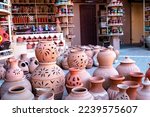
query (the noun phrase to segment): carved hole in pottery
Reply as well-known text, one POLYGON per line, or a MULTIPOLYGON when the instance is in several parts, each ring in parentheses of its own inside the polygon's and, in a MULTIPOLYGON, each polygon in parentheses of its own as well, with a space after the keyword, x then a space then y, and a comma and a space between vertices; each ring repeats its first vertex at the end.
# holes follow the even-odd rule
POLYGON ((28 62, 24 62, 26 63, 27 66, 28 64, 28 62))
POLYGON ((45 44, 44 46, 46 46, 45 44))
POLYGON ((83 61, 83 59, 80 60, 83 61))
POLYGON ((76 88, 72 91, 77 92, 84 92, 88 90, 85 88, 76 88))
POLYGON ((81 79, 77 77, 78 82, 79 80, 81 79))
POLYGON ((50 47, 53 49, 55 47, 50 47))
POLYGON ((46 83, 45 86, 46 86, 50 83, 46 83))
POLYGON ((72 85, 75 86, 75 84, 72 85))
POLYGON ((78 58, 80 57, 79 55, 78 58))
POLYGON ((23 87, 19 87, 11 89, 11 91, 20 91, 26 89, 23 87))
POLYGON ((51 54, 56 54, 54 52, 51 54))
POLYGON ((36 64, 34 65, 38 65, 38 61, 36 59, 34 63, 36 64))
POLYGON ((70 80, 70 77, 67 79, 70 80))
POLYGON ((75 81, 75 77, 73 77, 73 81, 75 81))
POLYGON ((21 66, 24 67, 26 66, 25 63, 21 63, 21 66))

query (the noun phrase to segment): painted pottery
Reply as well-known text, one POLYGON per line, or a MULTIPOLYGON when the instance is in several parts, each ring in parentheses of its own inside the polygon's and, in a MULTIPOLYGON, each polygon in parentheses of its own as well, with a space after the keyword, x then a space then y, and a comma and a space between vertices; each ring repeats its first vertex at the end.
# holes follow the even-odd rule
POLYGON ((142 81, 143 87, 138 88, 137 91, 137 98, 135 99, 140 100, 150 100, 150 82, 148 78, 146 78, 142 81))
POLYGON ((104 78, 100 77, 91 77, 90 80, 90 88, 89 92, 93 95, 95 100, 108 100, 109 98, 108 94, 105 89, 104 89, 102 85, 105 80, 104 78))
MULTIPOLYGON (((148 77, 150 81, 150 67, 146 70, 145 76, 147 79, 148 77)), ((150 63, 148 63, 149 65, 150 66, 150 63)))
POLYGON ((137 95, 137 88, 140 86, 137 82, 133 81, 123 81, 122 84, 125 84, 129 86, 128 90, 127 88, 127 93, 130 98, 130 100, 135 100, 137 95))
POLYGON ((130 87, 128 85, 122 84, 118 84, 117 86, 119 89, 119 91, 114 99, 115 100, 130 100, 130 99, 127 93, 126 94, 126 90, 130 87))
POLYGON ((0 63, 0 80, 3 80, 5 77, 6 73, 6 69, 5 69, 3 64, 0 63))
POLYGON ((34 96, 31 92, 31 91, 22 86, 12 86, 14 87, 10 87, 6 93, 0 98, 3 100, 34 100, 34 96))
POLYGON ((72 89, 70 94, 66 97, 65 96, 65 100, 94 100, 94 97, 89 93, 87 88, 81 87, 76 87, 72 89))
POLYGON ((120 63, 116 68, 116 69, 120 75, 121 75, 125 76, 126 80, 129 80, 130 78, 130 73, 133 72, 140 72, 140 71, 139 67, 135 64, 135 61, 134 61, 128 57, 124 57, 126 58, 122 61, 120 63))
POLYGON ((116 86, 119 84, 125 79, 125 77, 121 75, 113 75, 115 76, 110 76, 109 80, 110 78, 110 84, 111 84, 107 91, 109 96, 110 101, 111 100, 115 100, 114 99, 118 93, 119 92, 119 88, 116 86))

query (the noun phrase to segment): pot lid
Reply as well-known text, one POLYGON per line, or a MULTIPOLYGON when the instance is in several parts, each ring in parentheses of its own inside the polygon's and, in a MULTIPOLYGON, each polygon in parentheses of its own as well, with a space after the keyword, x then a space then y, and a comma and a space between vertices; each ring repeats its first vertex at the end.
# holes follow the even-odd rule
POLYGON ((148 86, 150 85, 150 82, 148 78, 145 78, 142 82, 143 85, 148 86))
POLYGON ((124 60, 119 63, 128 63, 126 64, 131 63, 135 63, 135 61, 130 58, 127 56, 126 56, 124 60))

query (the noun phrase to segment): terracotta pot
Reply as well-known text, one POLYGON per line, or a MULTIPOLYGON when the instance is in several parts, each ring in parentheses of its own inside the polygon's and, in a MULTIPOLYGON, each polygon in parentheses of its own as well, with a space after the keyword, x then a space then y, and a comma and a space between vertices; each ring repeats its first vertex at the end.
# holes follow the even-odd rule
POLYGON ((144 78, 144 73, 140 72, 131 72, 130 75, 130 77, 132 81, 136 81, 138 84, 143 85, 141 84, 142 80, 143 76, 144 78))
POLYGON ((79 74, 80 69, 76 68, 69 68, 69 71, 70 75, 66 80, 66 87, 68 94, 69 94, 74 87, 84 86, 83 85, 83 84, 81 80, 81 79, 78 74, 79 74))
POLYGON ((63 60, 65 55, 61 54, 63 55, 58 56, 56 62, 57 65, 62 68, 62 62, 63 60))
POLYGON ((8 61, 10 65, 11 66, 7 69, 6 74, 5 82, 6 81, 16 81, 21 80, 24 76, 24 74, 20 67, 18 65, 18 60, 16 59, 9 59, 9 61, 8 61))
POLYGON ((86 66, 87 69, 89 69, 93 67, 93 59, 89 57, 88 58, 88 64, 86 66))
POLYGON ((32 49, 33 47, 31 43, 29 41, 27 44, 27 49, 32 49))
POLYGON ((125 84, 129 86, 128 90, 127 88, 127 93, 129 96, 131 100, 135 100, 137 95, 137 88, 140 86, 137 82, 133 81, 123 81, 122 84, 125 84))
POLYGON ((106 80, 105 81, 103 84, 104 89, 106 89, 107 90, 110 85, 110 82, 109 77, 111 76, 118 75, 118 73, 116 69, 112 67, 100 67, 98 68, 93 72, 93 76, 102 77, 106 80))
POLYGON ((100 77, 91 77, 90 80, 90 88, 89 92, 93 95, 95 100, 108 100, 109 99, 108 92, 107 94, 106 89, 105 91, 102 85, 105 80, 104 78, 100 77))
POLYGON ((94 97, 90 94, 86 88, 82 87, 76 87, 72 89, 70 94, 66 97, 65 96, 65 100, 94 100, 94 97))
POLYGON ((32 88, 30 83, 25 77, 25 75, 22 79, 15 81, 4 81, 1 86, 0 90, 0 94, 1 96, 5 94, 3 93, 6 93, 10 87, 15 86, 23 86, 29 90, 32 91, 32 88))
POLYGON ((29 70, 28 63, 22 60, 19 60, 18 66, 20 67, 23 72, 29 72, 29 70))
POLYGON ((99 62, 99 66, 103 67, 104 65, 105 67, 108 66, 109 67, 113 65, 114 60, 116 59, 116 55, 113 50, 109 49, 103 49, 102 51, 101 49, 97 56, 98 62, 99 62))
POLYGON ((27 53, 24 53, 20 55, 20 59, 23 61, 25 61, 28 65, 30 60, 28 57, 27 53))
POLYGON ((124 57, 126 58, 122 61, 120 63, 116 68, 116 69, 120 75, 121 75, 125 76, 126 80, 129 80, 130 78, 130 73, 133 72, 140 72, 140 71, 139 67, 135 64, 135 61, 134 61, 128 57, 124 57))
POLYGON ((39 100, 54 100, 54 93, 50 92, 52 93, 47 92, 49 93, 44 93, 39 96, 38 99, 39 100))
POLYGON ((126 94, 126 90, 130 87, 128 85, 122 84, 118 84, 117 86, 119 89, 119 91, 114 99, 115 100, 130 100, 130 99, 127 93, 126 94))
POLYGON ((24 42, 24 39, 22 37, 18 37, 17 40, 18 43, 20 43, 24 42))
POLYGON ((55 44, 51 41, 40 41, 37 45, 35 50, 35 54, 39 62, 43 63, 48 62, 55 62, 57 58, 57 49, 55 44))
POLYGON ((0 98, 3 100, 34 100, 34 96, 31 92, 31 91, 22 86, 12 86, 14 87, 10 87, 8 91, 0 98))
POLYGON ((4 80, 6 75, 6 69, 5 69, 3 64, 0 63, 0 80, 4 80))
POLYGON ((69 68, 68 62, 66 61, 68 61, 68 57, 66 56, 64 56, 64 57, 61 64, 62 64, 62 68, 66 70, 70 69, 69 68))
POLYGON ((34 71, 32 74, 31 82, 32 82, 33 89, 35 90, 35 88, 50 88, 50 90, 52 93, 53 91, 55 95, 55 99, 61 99, 64 91, 65 81, 64 76, 65 78, 63 70, 58 66, 57 66, 55 62, 50 62, 52 63, 39 63, 39 65, 34 71))
POLYGON ((31 57, 30 60, 28 67, 29 67, 29 72, 32 73, 33 73, 33 71, 37 68, 39 64, 37 59, 35 58, 37 57, 31 57))
POLYGON ((110 78, 110 84, 111 84, 107 91, 109 96, 109 99, 112 100, 115 98, 119 91, 118 87, 116 86, 119 84, 125 79, 125 77, 120 75, 113 75, 115 76, 110 76, 109 80, 110 78))
POLYGON ((85 51, 86 55, 91 58, 93 58, 93 54, 94 54, 91 48, 87 46, 83 46, 79 47, 84 51, 85 51))
MULTIPOLYGON (((146 77, 147 79, 148 77, 150 81, 150 67, 146 70, 145 78, 146 77)), ((150 64, 150 63, 148 63, 149 65, 150 66, 150 64)))
POLYGON ((98 53, 99 53, 99 52, 101 48, 101 46, 97 45, 93 47, 93 49, 94 55, 98 53))
POLYGON ((135 99, 140 100, 150 100, 150 82, 148 78, 145 78, 142 83, 143 85, 143 87, 138 88, 137 91, 137 98, 135 99))

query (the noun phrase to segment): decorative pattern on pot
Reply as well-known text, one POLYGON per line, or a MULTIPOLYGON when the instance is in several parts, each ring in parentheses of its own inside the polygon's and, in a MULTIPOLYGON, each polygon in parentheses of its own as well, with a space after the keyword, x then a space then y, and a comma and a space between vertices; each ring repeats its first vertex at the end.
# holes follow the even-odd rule
POLYGON ((90 87, 91 85, 89 92, 93 95, 95 100, 108 100, 109 99, 108 92, 107 94, 106 89, 105 91, 102 85, 105 80, 104 78, 100 77, 91 77, 90 80, 90 85, 91 83, 90 87))
POLYGON ((5 78, 6 74, 6 69, 3 67, 4 65, 0 63, 0 80, 3 80, 5 78))
POLYGON ((87 88, 81 87, 76 87, 72 89, 70 94, 66 97, 65 96, 65 100, 94 100, 94 97, 89 93, 87 88))
POLYGON ((49 62, 55 62, 57 57, 57 50, 56 46, 53 41, 42 41, 38 43, 36 47, 35 52, 37 58, 39 62, 45 63, 46 61, 46 63, 49 62))

